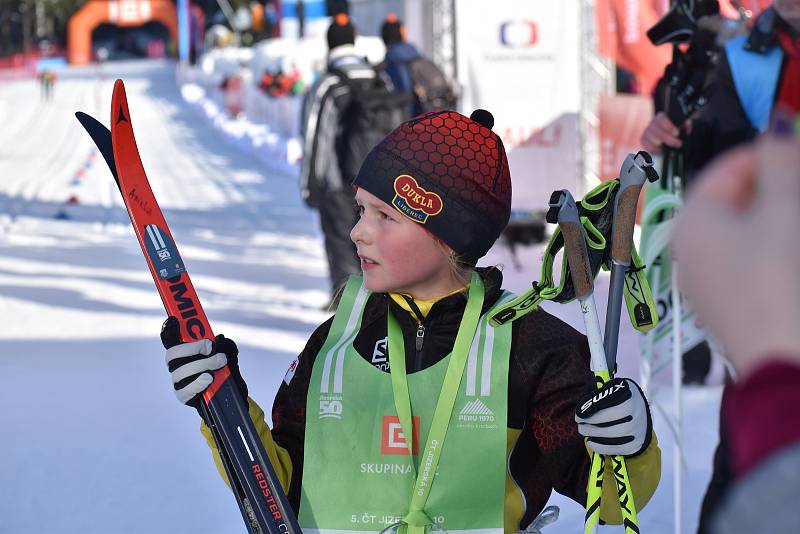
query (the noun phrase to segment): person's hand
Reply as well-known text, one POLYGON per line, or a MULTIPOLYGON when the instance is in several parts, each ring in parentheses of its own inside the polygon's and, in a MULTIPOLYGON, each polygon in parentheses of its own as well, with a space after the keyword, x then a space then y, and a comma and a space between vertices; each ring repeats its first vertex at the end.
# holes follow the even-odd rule
MULTIPOLYGON (((767 357, 794 358, 800 364, 800 246, 798 235, 800 228, 800 142, 784 133, 783 137, 768 135, 752 145, 732 150, 711 164, 700 177, 677 221, 674 234, 673 249, 678 265, 679 284, 701 321, 722 346, 724 352, 741 376, 746 375, 767 357)), ((792 128, 784 120, 782 131, 792 128)))
POLYGON ((177 399, 184 404, 200 409, 201 395, 212 383, 214 371, 227 365, 238 389, 244 399, 247 400, 247 387, 238 369, 238 349, 234 341, 220 334, 213 341, 206 339, 194 342, 184 343, 180 341, 180 325, 176 317, 170 316, 162 326, 161 339, 166 351, 165 358, 177 399))
POLYGON ((648 152, 656 154, 661 153, 663 146, 674 148, 679 148, 683 145, 679 137, 680 133, 679 127, 675 126, 664 112, 659 112, 654 117, 643 132, 640 140, 643 148, 648 152))
POLYGON ((595 389, 585 395, 580 399, 576 408, 575 420, 578 424, 578 432, 587 439, 587 446, 599 454, 608 455, 634 456, 645 450, 651 441, 652 427, 652 419, 647 402, 639 386, 633 380, 625 378, 615 378, 606 383, 601 389, 595 389))

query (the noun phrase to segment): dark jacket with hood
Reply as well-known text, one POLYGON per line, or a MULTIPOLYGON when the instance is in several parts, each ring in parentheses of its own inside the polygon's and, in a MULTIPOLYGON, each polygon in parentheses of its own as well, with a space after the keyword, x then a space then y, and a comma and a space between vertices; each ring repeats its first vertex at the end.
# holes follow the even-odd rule
MULTIPOLYGON (((693 177, 712 159, 723 152, 741 143, 753 140, 759 132, 751 122, 746 113, 735 84, 728 55, 724 50, 719 54, 718 62, 705 90, 709 102, 693 117, 690 131, 683 143, 687 177, 693 177)), ((772 7, 760 14, 744 45, 745 52, 763 56, 770 52, 778 44, 778 32, 789 28, 772 7)), ((774 92, 776 100, 783 80, 787 58, 784 57, 777 88, 764 83, 763 90, 774 92)))

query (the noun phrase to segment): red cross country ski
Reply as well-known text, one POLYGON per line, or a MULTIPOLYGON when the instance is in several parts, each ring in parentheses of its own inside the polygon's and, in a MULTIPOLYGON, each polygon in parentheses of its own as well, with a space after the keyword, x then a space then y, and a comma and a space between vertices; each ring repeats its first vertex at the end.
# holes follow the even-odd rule
MULTIPOLYGON (((160 208, 152 192, 140 158, 134 135, 123 82, 117 79, 113 90, 111 120, 111 132, 90 116, 79 112, 76 116, 92 138, 106 161, 119 187, 140 245, 167 313, 179 319, 183 341, 215 338, 160 208)), ((301 532, 294 515, 248 413, 247 405, 238 393, 227 366, 214 373, 214 380, 203 396, 202 410, 205 420, 209 422, 224 466, 249 532, 268 534, 292 534, 301 532)))

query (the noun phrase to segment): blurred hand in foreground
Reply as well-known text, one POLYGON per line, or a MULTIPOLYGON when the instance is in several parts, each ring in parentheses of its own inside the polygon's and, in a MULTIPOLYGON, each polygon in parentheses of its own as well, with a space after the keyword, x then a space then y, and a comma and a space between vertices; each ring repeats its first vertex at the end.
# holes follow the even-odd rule
POLYGON ((678 219, 672 246, 678 262, 679 284, 700 319, 716 338, 741 377, 745 376, 766 359, 781 358, 800 364, 800 144, 790 120, 777 119, 773 131, 754 143, 728 152, 709 165, 699 179, 678 219))

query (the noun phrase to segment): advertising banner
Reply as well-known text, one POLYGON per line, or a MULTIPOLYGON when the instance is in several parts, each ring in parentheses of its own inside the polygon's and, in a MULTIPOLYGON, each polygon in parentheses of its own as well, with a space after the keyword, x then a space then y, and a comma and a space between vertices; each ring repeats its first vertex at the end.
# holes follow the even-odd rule
POLYGON ((572 1, 555 3, 544 0, 532 0, 523 3, 513 0, 493 0, 489 10, 483 2, 455 0, 457 75, 462 91, 461 111, 467 114, 477 108, 485 108, 495 116, 494 131, 500 135, 508 153, 513 183, 512 207, 515 211, 546 210, 550 195, 554 189, 580 189, 579 154, 580 59, 579 50, 581 32, 579 3, 572 1))
POLYGON ((672 53, 670 46, 654 46, 645 34, 664 14, 662 1, 654 0, 597 0, 595 9, 599 52, 613 61, 623 68, 635 74, 639 83, 637 89, 640 94, 650 95, 667 64, 671 61, 672 53))

